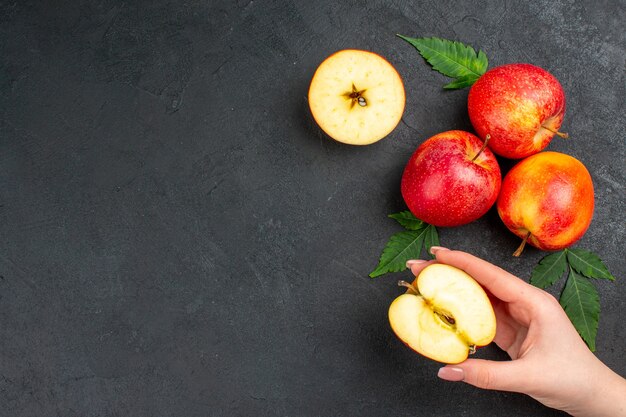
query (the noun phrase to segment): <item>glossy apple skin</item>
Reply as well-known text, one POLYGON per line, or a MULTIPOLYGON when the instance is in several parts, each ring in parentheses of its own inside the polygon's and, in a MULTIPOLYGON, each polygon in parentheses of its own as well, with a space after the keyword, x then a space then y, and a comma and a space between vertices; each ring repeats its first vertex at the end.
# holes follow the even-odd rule
POLYGON ((488 133, 491 137, 489 147, 498 155, 512 159, 520 159, 544 150, 561 126, 564 117, 566 104, 565 95, 561 85, 557 79, 546 70, 530 64, 517 63, 496 67, 483 74, 471 88, 468 97, 468 109, 470 120, 478 136, 484 139, 488 133), (552 130, 544 129, 542 125, 552 130))
POLYGON ((405 167, 401 182, 401 193, 409 209, 417 218, 435 226, 446 227, 458 226, 469 223, 484 215, 496 201, 501 184, 501 173, 495 155, 486 147, 474 162, 472 159, 481 149, 483 142, 471 133, 457 130, 440 133, 423 142, 414 153, 405 167))
POLYGON ((594 190, 591 176, 584 165, 574 157, 556 152, 541 152, 523 160, 513 167, 505 176, 497 203, 497 212, 508 229, 521 238, 531 233, 527 242, 542 250, 558 250, 569 246, 582 237, 590 225, 594 209, 594 190))

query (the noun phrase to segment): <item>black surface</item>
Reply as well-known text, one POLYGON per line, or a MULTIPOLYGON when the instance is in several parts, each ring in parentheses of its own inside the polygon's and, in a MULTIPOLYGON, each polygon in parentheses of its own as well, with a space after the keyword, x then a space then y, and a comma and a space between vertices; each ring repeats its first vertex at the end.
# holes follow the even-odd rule
MULTIPOLYGON (((417 145, 433 134, 455 128, 470 129, 466 108, 467 91, 443 91, 444 77, 430 70, 413 48, 393 35, 436 36, 461 40, 486 51, 492 66, 521 60, 550 70, 562 82, 569 103, 563 129, 572 135, 569 141, 555 139, 549 148, 581 158, 594 177, 597 204, 593 224, 578 246, 599 253, 619 281, 596 283, 603 303, 596 354, 620 374, 626 375, 624 300, 626 287, 624 183, 625 9, 622 1, 461 2, 420 2, 174 1, 126 2, 105 0, 88 2, 0 1, 0 414, 8 416, 495 416, 561 415, 522 395, 482 391, 460 383, 442 382, 436 376, 438 365, 411 352, 393 336, 386 318, 388 304, 399 292, 395 276, 368 278, 388 237, 400 229, 386 214, 405 209, 398 189, 402 168, 417 145), (305 94, 315 68, 328 54, 343 48, 369 49, 389 58, 404 79, 408 99, 403 121, 387 139, 365 148, 334 143, 319 131, 309 113, 305 94)), ((440 230, 441 244, 470 251, 526 278, 543 253, 529 248, 520 260, 509 256, 518 243, 493 212, 469 226, 440 230)), ((503 360, 506 355, 489 346, 478 356, 503 360)))

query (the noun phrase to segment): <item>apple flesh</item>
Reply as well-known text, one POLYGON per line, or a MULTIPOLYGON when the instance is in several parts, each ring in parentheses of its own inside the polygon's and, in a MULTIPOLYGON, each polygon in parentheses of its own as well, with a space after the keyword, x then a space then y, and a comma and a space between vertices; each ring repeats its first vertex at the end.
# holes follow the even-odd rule
POLYGON ((308 99, 311 112, 319 127, 331 137, 339 142, 356 145, 365 145, 373 143, 387 136, 397 125, 401 119, 405 104, 405 92, 401 77, 391 64, 379 55, 368 51, 348 49, 336 52, 321 63, 314 75, 309 88, 308 99))
POLYGON ((436 134, 421 144, 414 153, 405 167, 401 182, 401 193, 409 209, 418 219, 436 226, 457 226, 469 223, 484 215, 496 201, 501 183, 500 168, 494 155, 479 138, 468 132, 456 130, 436 134))
POLYGON ((439 362, 454 364, 464 361, 476 346, 485 346, 493 340, 496 330, 496 320, 493 308, 484 290, 473 278, 463 271, 452 266, 441 264, 432 264, 425 268, 411 285, 406 293, 395 299, 390 306, 388 315, 391 326, 396 335, 407 345, 420 354, 439 362))
POLYGON ((591 222, 594 209, 594 192, 592 179, 585 166, 574 157, 556 152, 542 152, 524 159, 513 167, 504 178, 500 195, 497 202, 497 209, 500 217, 509 230, 524 240, 514 255, 519 257, 526 242, 542 250, 558 250, 569 246, 583 236, 591 222))
POLYGON ((564 138, 568 135, 559 132, 565 113, 565 96, 561 85, 555 77, 542 68, 529 64, 516 63, 495 67, 481 76, 471 88, 468 97, 468 109, 470 120, 479 137, 484 138, 489 134, 491 138, 489 145, 495 154, 512 159, 520 159, 540 151, 547 146, 556 133, 564 138))

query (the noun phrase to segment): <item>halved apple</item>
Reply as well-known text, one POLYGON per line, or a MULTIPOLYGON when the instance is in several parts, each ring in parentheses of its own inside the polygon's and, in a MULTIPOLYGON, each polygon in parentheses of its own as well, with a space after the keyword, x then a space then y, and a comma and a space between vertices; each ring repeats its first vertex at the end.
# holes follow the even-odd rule
POLYGON ((313 117, 324 132, 337 141, 355 145, 366 145, 377 141, 388 135, 400 122, 405 104, 405 93, 402 81, 398 73, 388 61, 374 53, 361 50, 348 49, 336 52, 323 61, 317 69, 311 82, 308 96, 309 104, 313 117))
POLYGON ((476 347, 489 344, 494 339, 496 328, 496 321, 493 308, 483 288, 469 275, 460 269, 445 264, 432 264, 425 268, 411 285, 402 281, 399 284, 408 287, 407 292, 394 300, 389 309, 389 318, 392 329, 401 340, 415 351, 436 361, 453 364, 463 362, 476 347))

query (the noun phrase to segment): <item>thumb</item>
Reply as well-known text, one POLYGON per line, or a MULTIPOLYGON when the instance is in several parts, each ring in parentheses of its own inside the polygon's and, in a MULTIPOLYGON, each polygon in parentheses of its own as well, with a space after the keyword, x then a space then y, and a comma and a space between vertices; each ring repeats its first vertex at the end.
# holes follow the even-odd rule
POLYGON ((469 359, 459 364, 451 365, 440 368, 438 375, 441 379, 452 381, 462 381, 480 388, 494 390, 524 392, 525 385, 527 385, 526 377, 523 366, 520 366, 519 361, 507 361, 503 362, 477 359, 469 359))

